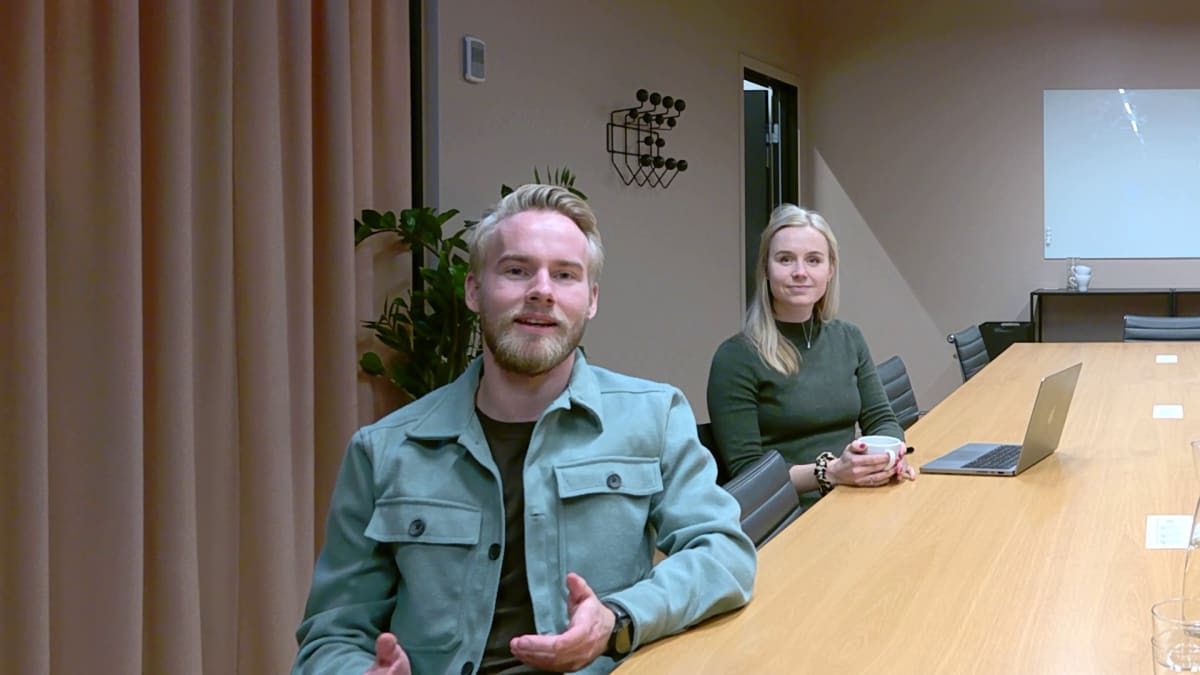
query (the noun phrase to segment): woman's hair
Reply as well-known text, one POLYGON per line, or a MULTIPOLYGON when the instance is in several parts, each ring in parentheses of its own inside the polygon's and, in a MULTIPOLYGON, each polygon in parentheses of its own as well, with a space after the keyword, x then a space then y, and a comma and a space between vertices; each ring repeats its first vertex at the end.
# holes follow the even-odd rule
POLYGON ((747 310, 742 333, 750 342, 766 365, 783 374, 790 375, 799 372, 801 358, 799 352, 780 332, 775 323, 773 300, 768 275, 771 242, 778 232, 789 227, 810 227, 822 234, 827 241, 832 274, 827 285, 826 292, 814 307, 814 314, 824 322, 835 318, 838 306, 838 279, 839 261, 837 240, 827 222, 816 212, 786 203, 773 210, 767 228, 762 232, 755 270, 756 290, 747 310))
POLYGON ((499 224, 509 218, 526 211, 552 211, 567 217, 576 224, 587 239, 588 253, 588 284, 597 284, 604 262, 604 252, 595 214, 587 203, 565 188, 551 185, 528 184, 517 188, 484 214, 483 220, 474 226, 468 242, 470 270, 478 276, 483 270, 487 247, 499 224))

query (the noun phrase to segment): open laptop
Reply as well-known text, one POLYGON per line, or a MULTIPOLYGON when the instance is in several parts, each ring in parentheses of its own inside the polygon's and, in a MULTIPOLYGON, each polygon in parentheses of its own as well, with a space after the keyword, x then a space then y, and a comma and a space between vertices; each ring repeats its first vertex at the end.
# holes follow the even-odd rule
POLYGON ((1053 453, 1058 445, 1082 365, 1078 363, 1042 379, 1022 444, 1018 446, 995 443, 968 443, 920 467, 921 473, 1015 476, 1053 453))

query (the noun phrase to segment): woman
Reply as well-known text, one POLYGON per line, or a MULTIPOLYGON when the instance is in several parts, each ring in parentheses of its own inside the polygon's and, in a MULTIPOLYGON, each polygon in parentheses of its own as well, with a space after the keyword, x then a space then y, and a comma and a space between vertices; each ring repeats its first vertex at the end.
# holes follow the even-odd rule
POLYGON ((903 432, 891 408, 860 330, 853 324, 835 319, 838 302, 838 246, 834 234, 820 214, 786 203, 775 210, 762 237, 756 265, 756 289, 741 332, 725 341, 714 354, 708 382, 707 398, 717 450, 733 475, 756 461, 766 449, 777 449, 791 465, 790 476, 803 504, 810 505, 837 485, 878 486, 886 484, 895 476, 914 480, 915 472, 902 457, 891 469, 887 455, 865 454, 865 445, 855 440, 856 423, 867 435, 879 434, 903 439, 903 432))

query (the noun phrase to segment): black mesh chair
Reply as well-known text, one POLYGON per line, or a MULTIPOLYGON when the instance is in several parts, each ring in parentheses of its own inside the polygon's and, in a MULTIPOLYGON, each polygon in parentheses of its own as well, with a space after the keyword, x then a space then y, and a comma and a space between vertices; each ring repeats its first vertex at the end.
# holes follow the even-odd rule
POLYGON ((898 355, 892 357, 877 365, 876 369, 882 383, 890 404, 902 428, 907 429, 919 419, 920 413, 913 388, 903 360, 898 355))
POLYGON ((798 496, 791 482, 788 464, 776 450, 768 450, 761 458, 723 486, 725 490, 735 497, 741 508, 741 525, 743 530, 759 548, 793 522, 802 512, 798 496))
POLYGON ((947 341, 954 345, 964 381, 964 383, 990 362, 980 330, 977 326, 973 325, 965 329, 947 336, 947 341))
POLYGON ((1173 317, 1125 315, 1124 320, 1123 340, 1128 341, 1193 341, 1200 340, 1200 316, 1187 316, 1173 317))
POLYGON ((713 435, 711 422, 696 425, 700 443, 710 452, 716 463, 718 472, 717 479, 717 484, 723 484, 730 479, 728 470, 722 458, 717 451, 715 440, 713 435))

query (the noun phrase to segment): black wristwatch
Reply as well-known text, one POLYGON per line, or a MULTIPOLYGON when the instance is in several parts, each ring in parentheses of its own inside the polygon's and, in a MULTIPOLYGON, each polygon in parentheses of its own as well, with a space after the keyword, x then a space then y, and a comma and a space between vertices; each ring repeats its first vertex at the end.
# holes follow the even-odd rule
POLYGON ((613 612, 615 620, 604 655, 618 661, 625 657, 632 651, 633 641, 633 626, 631 617, 621 606, 606 600, 603 604, 613 612))

